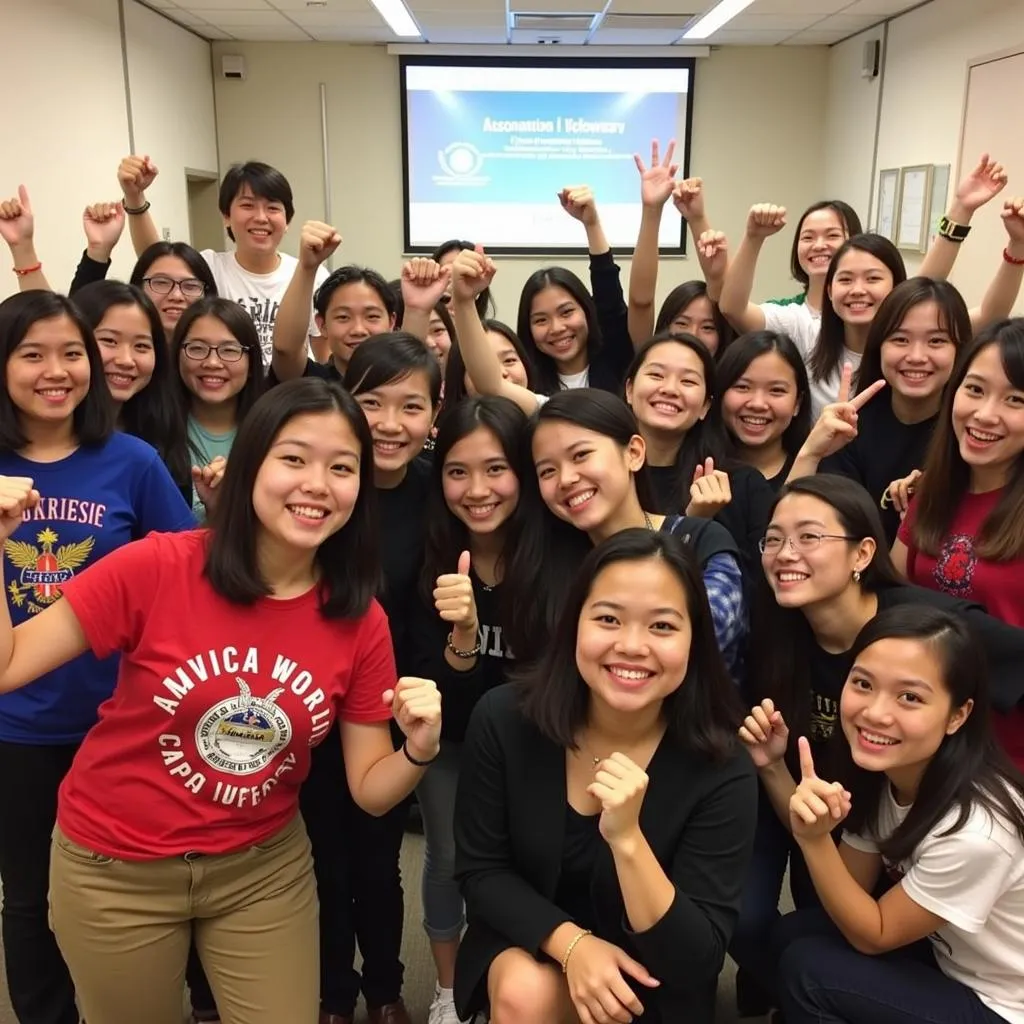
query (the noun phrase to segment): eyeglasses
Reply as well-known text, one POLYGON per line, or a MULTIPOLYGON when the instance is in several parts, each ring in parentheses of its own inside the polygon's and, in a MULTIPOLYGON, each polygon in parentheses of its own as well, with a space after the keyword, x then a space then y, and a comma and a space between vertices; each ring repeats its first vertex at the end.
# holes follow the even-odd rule
POLYGON ((205 295, 206 285, 200 280, 196 278, 189 278, 178 280, 167 276, 158 275, 150 277, 143 278, 143 283, 156 295, 165 296, 171 294, 177 287, 185 299, 198 299, 205 295))
POLYGON ((780 553, 784 545, 787 541, 794 552, 805 554, 816 550, 824 540, 837 540, 854 541, 860 539, 846 535, 835 535, 805 531, 793 536, 787 536, 780 533, 768 533, 758 543, 759 550, 763 554, 774 555, 780 553))
POLYGON ((236 342, 225 342, 214 346, 202 341, 189 341, 184 344, 182 350, 187 358, 194 361, 203 361, 213 354, 222 361, 231 363, 240 361, 248 352, 247 348, 236 342))

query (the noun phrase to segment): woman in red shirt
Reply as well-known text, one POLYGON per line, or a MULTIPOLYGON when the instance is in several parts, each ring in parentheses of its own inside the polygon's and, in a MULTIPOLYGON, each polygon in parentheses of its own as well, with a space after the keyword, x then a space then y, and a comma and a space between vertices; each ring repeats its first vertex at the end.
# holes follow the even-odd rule
MULTIPOLYGON (((298 809, 298 790, 309 769, 310 753, 338 717, 351 794, 364 810, 382 814, 410 793, 439 748, 440 699, 432 681, 396 678, 386 616, 373 598, 379 572, 372 473, 372 445, 364 416, 348 393, 323 380, 302 379, 277 387, 258 402, 240 429, 210 531, 152 535, 120 549, 66 585, 63 599, 14 630, 5 609, 0 617, 0 691, 14 690, 90 648, 99 658, 121 652, 117 687, 84 742, 60 791, 52 854, 50 902, 52 925, 88 1020, 180 1024, 185 962, 192 933, 225 1024, 263 1024, 316 1020, 319 1007, 317 900, 308 842, 298 809), (407 739, 395 752, 388 725, 392 710, 407 739)), ((0 477, 0 540, 8 537, 39 498, 29 478, 0 477)))

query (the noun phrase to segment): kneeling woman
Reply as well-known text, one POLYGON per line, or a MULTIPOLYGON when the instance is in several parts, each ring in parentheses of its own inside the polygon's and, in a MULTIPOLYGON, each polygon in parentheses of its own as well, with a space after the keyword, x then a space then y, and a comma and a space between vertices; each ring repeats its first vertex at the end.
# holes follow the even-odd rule
POLYGON ((470 921, 456 965, 455 995, 461 1017, 488 1006, 492 1024, 553 1024, 565 1021, 713 1021, 717 980, 737 913, 754 831, 757 795, 751 764, 727 734, 736 717, 735 694, 720 656, 699 569, 679 540, 665 533, 628 528, 602 543, 584 561, 560 618, 557 633, 534 673, 520 687, 504 686, 488 692, 476 707, 464 749, 455 816, 456 866, 470 921))
MULTIPOLYGON (((0 691, 14 690, 90 649, 98 658, 121 652, 117 687, 81 747, 60 791, 51 863, 51 922, 87 1020, 180 1024, 184 969, 192 933, 224 1024, 276 1024, 282 1020, 315 1021, 319 1010, 316 890, 308 842, 298 809, 298 790, 309 769, 311 748, 325 737, 338 716, 349 784, 355 800, 371 813, 383 813, 408 795, 438 750, 441 705, 433 682, 397 678, 385 614, 373 599, 378 572, 371 437, 361 410, 346 392, 322 380, 300 380, 278 387, 258 401, 240 428, 210 531, 154 535, 121 548, 63 586, 63 599, 12 631, 5 605, 0 617, 0 691), (392 709, 408 740, 395 752, 387 721, 392 709)), ((0 539, 9 536, 40 497, 28 478, 0 477, 0 539)))

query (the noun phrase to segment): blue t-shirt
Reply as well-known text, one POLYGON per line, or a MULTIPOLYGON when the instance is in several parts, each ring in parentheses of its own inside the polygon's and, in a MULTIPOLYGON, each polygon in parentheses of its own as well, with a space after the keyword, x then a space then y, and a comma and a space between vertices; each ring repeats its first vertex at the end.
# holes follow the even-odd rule
MULTIPOLYGON (((84 447, 53 463, 34 462, 12 453, 0 454, 0 475, 30 477, 42 497, 38 506, 25 514, 23 522, 4 546, 4 586, 11 618, 15 626, 59 600, 62 584, 108 553, 153 531, 176 531, 194 526, 194 519, 180 491, 153 447, 132 436, 117 432, 101 445, 84 447)), ((92 653, 85 653, 25 687, 0 696, 0 741, 39 745, 74 743, 81 740, 97 719, 97 708, 113 693, 118 665, 116 656, 99 661, 92 653)))

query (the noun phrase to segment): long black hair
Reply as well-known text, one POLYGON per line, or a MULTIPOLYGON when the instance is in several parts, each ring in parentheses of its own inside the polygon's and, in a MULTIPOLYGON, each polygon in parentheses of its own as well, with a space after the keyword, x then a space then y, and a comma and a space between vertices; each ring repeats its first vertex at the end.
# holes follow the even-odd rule
POLYGON ((721 312, 717 303, 708 296, 707 285, 704 280, 691 280, 678 285, 667 294, 659 310, 655 325, 655 333, 687 333, 673 327, 674 322, 696 299, 707 298, 711 305, 713 318, 718 336, 717 348, 713 354, 715 359, 719 359, 736 337, 736 332, 725 316, 721 312))
MULTIPOLYGON (((468 394, 465 381, 466 369, 459 344, 454 342, 449 352, 445 369, 444 386, 445 405, 450 407, 466 398, 468 394)), ((492 319, 484 319, 481 323, 485 332, 493 332, 502 336, 516 352, 525 369, 527 378, 527 386, 532 388, 534 377, 529 354, 512 328, 500 321, 492 319)))
MULTIPOLYGON (((855 660, 870 646, 889 638, 917 640, 931 649, 940 665, 943 682, 955 711, 970 702, 974 704, 959 730, 945 737, 925 769, 912 807, 894 833, 881 839, 879 850, 892 864, 908 860, 922 841, 955 809, 957 818, 939 834, 946 837, 962 829, 973 808, 980 806, 1006 821, 1024 843, 1024 775, 1016 769, 997 742, 991 725, 991 709, 984 647, 962 617, 923 605, 902 605, 880 612, 862 628, 850 653, 855 660)), ((852 795, 852 808, 845 827, 853 831, 877 835, 880 808, 888 781, 884 772, 870 772, 855 766, 847 746, 841 774, 852 795)))

